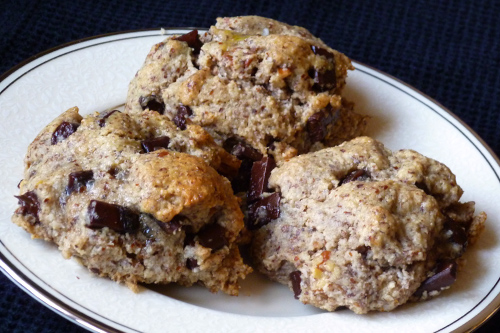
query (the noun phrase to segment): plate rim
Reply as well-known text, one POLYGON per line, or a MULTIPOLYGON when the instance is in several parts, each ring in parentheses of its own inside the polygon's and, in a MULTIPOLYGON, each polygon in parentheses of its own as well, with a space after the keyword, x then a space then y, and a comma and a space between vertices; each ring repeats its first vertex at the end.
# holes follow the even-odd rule
MULTIPOLYGON (((114 322, 120 330, 84 313, 50 293, 46 288, 27 276, 13 263, 6 257, 2 249, 6 249, 12 257, 17 260, 16 256, 10 252, 0 239, 0 271, 15 284, 33 298, 57 314, 72 322, 84 328, 98 332, 122 332, 120 328, 132 332, 142 332, 121 323, 114 322)), ((441 103, 409 84, 394 76, 367 64, 351 59, 355 68, 362 72, 388 84, 421 103, 433 111, 460 132, 474 147, 483 157, 500 182, 500 176, 496 171, 489 157, 500 167, 500 159, 489 145, 466 123, 441 103), (464 128, 459 127, 432 106, 432 103, 464 128), (479 142, 479 146, 473 141, 472 137, 479 142), (358 65, 365 68, 367 70, 359 69, 358 65), (482 147, 490 156, 484 154, 482 147)), ((121 36, 130 35, 129 38, 136 38, 174 35, 168 31, 177 30, 186 31, 195 29, 205 33, 209 29, 200 27, 164 27, 159 28, 152 28, 136 29, 105 33, 79 39, 55 46, 27 58, 0 75, 0 84, 18 71, 39 59, 43 57, 72 46, 115 36, 121 36), (148 32, 155 33, 151 35, 140 35, 148 32)), ((474 331, 500 310, 499 292, 479 313, 456 328, 455 330, 462 329, 466 332, 474 331), (481 315, 494 302, 493 309, 481 315)), ((440 332, 463 319, 468 315, 490 296, 500 283, 500 276, 486 295, 473 307, 460 317, 435 332, 440 332)), ((78 51, 88 46, 84 46, 48 59, 23 73, 15 78, 0 91, 0 95, 25 74, 49 61, 72 52, 78 51)), ((102 43, 116 42, 125 38, 117 38, 102 43)), ((108 321, 113 321, 87 309, 99 317, 108 321)), ((66 296, 58 291, 55 291, 62 299, 66 296)), ((75 301, 69 299, 69 303, 74 303, 78 305, 75 301)), ((89 47, 102 44, 90 44, 89 47)), ((53 288, 45 283, 45 287, 53 288)), ((36 275, 28 269, 31 274, 36 275)), ((22 266, 22 261, 18 261, 22 266)))
MULTIPOLYGON (((491 156, 498 166, 500 166, 500 159, 487 143, 467 124, 450 110, 434 99, 407 83, 393 76, 371 66, 353 60, 353 63, 361 65, 376 73, 393 80, 410 90, 412 94, 389 82, 384 80, 380 77, 366 71, 359 70, 369 75, 390 85, 420 102, 433 111, 457 130, 466 138, 483 157, 500 182, 500 176, 495 170, 493 166, 481 149, 482 146, 491 156), (466 133, 430 105, 424 102, 425 98, 444 111, 468 131, 481 145, 477 146, 466 133), (423 97, 423 100, 417 97, 418 96, 423 97)), ((487 297, 491 295, 495 288, 500 285, 500 276, 496 282, 485 296, 473 307, 459 318, 438 330, 433 333, 441 332, 447 328, 458 322, 476 309, 487 297)), ((491 313, 487 313, 485 317, 471 327, 464 330, 464 332, 472 332, 481 326, 491 317, 500 310, 500 300, 498 300, 491 313)), ((455 330, 466 327, 466 324, 474 322, 484 309, 493 303, 488 303, 477 315, 463 323, 460 327, 456 328, 455 330)))

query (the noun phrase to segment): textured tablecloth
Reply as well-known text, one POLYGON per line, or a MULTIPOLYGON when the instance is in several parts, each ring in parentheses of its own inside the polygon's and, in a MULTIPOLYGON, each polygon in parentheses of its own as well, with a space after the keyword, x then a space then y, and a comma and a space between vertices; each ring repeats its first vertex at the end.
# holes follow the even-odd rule
MULTIPOLYGON (((477 132, 499 156, 500 152, 500 2, 490 1, 331 1, 206 1, 128 1, 124 0, 92 1, 79 0, 65 1, 44 0, 40 1, 0 0, 0 74, 33 55, 64 43, 90 36, 119 31, 148 28, 196 26, 209 27, 218 16, 259 15, 306 27, 332 47, 341 51, 354 59, 379 69, 406 82, 438 101, 451 110, 477 132)), ((6 277, 0 273, 0 332, 77 332, 85 330, 56 314, 23 292, 6 277)), ((500 315, 496 315, 477 332, 500 332, 500 315)))

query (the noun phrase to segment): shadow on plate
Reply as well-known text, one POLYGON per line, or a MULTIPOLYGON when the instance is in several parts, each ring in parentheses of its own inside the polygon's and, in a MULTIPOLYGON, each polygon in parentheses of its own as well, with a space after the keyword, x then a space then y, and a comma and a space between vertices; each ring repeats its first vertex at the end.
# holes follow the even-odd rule
POLYGON ((284 317, 313 315, 326 312, 309 305, 305 305, 294 298, 293 293, 286 286, 270 281, 259 273, 254 272, 241 282, 241 287, 239 296, 230 296, 222 293, 212 294, 207 289, 202 286, 197 285, 190 287, 184 287, 173 284, 165 285, 145 285, 146 288, 183 302, 202 307, 223 312, 245 315, 271 317, 284 317))
POLYGON ((360 114, 369 116, 367 128, 365 132, 365 135, 373 138, 377 138, 383 133, 387 132, 391 130, 392 122, 390 118, 386 116, 384 110, 380 110, 378 106, 371 103, 368 97, 363 95, 362 91, 358 91, 348 85, 346 85, 342 95, 349 101, 354 101, 354 111, 360 114))

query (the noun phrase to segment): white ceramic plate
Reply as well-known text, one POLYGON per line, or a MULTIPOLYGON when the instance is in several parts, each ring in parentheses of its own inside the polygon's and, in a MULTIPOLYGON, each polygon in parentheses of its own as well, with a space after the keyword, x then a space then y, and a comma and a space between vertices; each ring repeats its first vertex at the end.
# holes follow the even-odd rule
MULTIPOLYGON (((60 113, 72 106, 78 106, 83 114, 108 109, 124 103, 129 82, 141 65, 151 46, 165 38, 158 30, 115 34, 89 39, 58 48, 32 59, 3 77, 0 83, 0 138, 2 145, 0 152, 0 177, 2 184, 0 195, 0 263, 1 270, 31 295, 70 320, 95 331, 156 332, 168 331, 179 332, 295 332, 334 328, 338 332, 431 332, 466 331, 476 326, 495 311, 500 303, 499 290, 500 266, 491 263, 500 256, 500 206, 497 202, 500 195, 500 169, 498 160, 491 151, 470 129, 446 109, 405 84, 378 71, 355 62, 357 70, 349 74, 345 95, 356 103, 359 112, 371 115, 369 134, 382 141, 391 149, 411 148, 446 164, 453 170, 465 192, 463 201, 476 200, 478 209, 488 212, 487 228, 479 243, 467 253, 468 264, 453 287, 434 300, 422 303, 406 305, 390 313, 376 313, 360 316, 348 311, 327 313, 297 302, 288 288, 269 282, 255 273, 244 281, 240 296, 213 295, 201 287, 184 288, 173 285, 151 289, 144 288, 136 295, 122 285, 94 276, 73 260, 65 260, 54 246, 39 240, 31 240, 27 233, 10 222, 10 217, 16 206, 17 185, 22 177, 23 159, 28 145, 42 128, 60 113)), ((182 34, 188 30, 166 30, 166 34, 182 34)))

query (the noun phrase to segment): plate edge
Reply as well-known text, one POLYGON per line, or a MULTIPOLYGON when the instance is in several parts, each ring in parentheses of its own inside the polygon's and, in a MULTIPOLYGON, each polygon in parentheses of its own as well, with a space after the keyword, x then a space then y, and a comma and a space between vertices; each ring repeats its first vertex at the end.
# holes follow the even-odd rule
MULTIPOLYGON (((17 71, 32 62, 42 57, 59 50, 85 42, 117 35, 123 35, 144 32, 157 32, 160 37, 162 29, 169 30, 190 30, 197 29, 204 32, 208 28, 194 27, 161 27, 157 28, 136 29, 106 33, 83 38, 58 45, 41 52, 24 60, 0 75, 0 83, 17 71)), ((63 303, 61 309, 54 307, 43 300, 21 283, 32 280, 21 272, 0 252, 0 271, 27 293, 48 308, 74 323, 88 329, 89 327, 82 325, 78 320, 79 317, 68 317, 63 309, 69 310, 74 310, 36 284, 36 287, 28 285, 37 290, 43 297, 44 295, 54 303, 63 303), (22 282, 14 278, 1 264, 5 264, 9 270, 13 272, 22 282)), ((392 75, 364 63, 358 61, 352 60, 354 64, 358 64, 378 74, 391 79, 401 85, 431 102, 451 116, 456 121, 472 134, 473 136, 495 161, 496 166, 500 166, 500 160, 496 154, 491 148, 472 128, 449 109, 433 98, 407 83, 392 75)), ((495 307, 493 311, 486 316, 472 327, 465 330, 465 332, 473 331, 482 325, 500 309, 500 302, 495 307)), ((78 311, 76 311, 86 318, 90 318, 89 321, 95 322, 93 318, 86 315, 78 311)), ((453 331, 463 328, 466 323, 475 322, 473 318, 453 331)), ((108 330, 111 328, 113 332, 121 332, 104 324, 108 330)), ((91 329, 97 329, 100 324, 91 329)), ((441 332, 445 327, 435 332, 441 332)), ((481 148, 475 145, 480 152, 481 148)), ((100 330, 97 332, 109 332, 100 330)), ((486 156, 483 157, 488 160, 486 156)))

